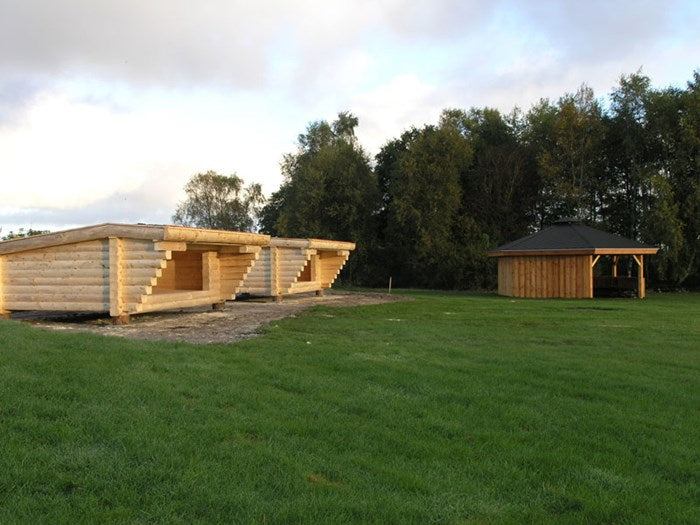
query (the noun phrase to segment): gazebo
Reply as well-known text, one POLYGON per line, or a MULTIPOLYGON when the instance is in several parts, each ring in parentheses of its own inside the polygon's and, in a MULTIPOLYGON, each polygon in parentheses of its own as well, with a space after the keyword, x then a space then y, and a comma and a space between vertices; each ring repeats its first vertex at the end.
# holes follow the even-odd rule
POLYGON ((536 233, 503 245, 490 252, 489 256, 498 257, 498 295, 518 297, 549 298, 561 297, 570 298, 589 298, 623 292, 634 292, 640 298, 645 297, 644 256, 658 253, 658 248, 587 226, 572 218, 564 218, 536 233), (629 274, 636 266, 636 277, 631 275, 618 276, 618 268, 621 257, 629 257, 634 262, 629 265, 629 274), (594 275, 594 269, 602 258, 611 259, 610 275, 594 275))

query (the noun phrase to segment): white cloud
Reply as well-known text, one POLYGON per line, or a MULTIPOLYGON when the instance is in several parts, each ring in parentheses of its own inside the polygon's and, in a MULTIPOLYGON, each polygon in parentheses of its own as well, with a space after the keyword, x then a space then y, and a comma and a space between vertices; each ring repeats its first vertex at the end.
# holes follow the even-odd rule
POLYGON ((690 77, 700 55, 700 4, 691 0, 574 3, 551 0, 478 2, 474 0, 315 0, 250 2, 246 0, 103 0, 0 0, 0 224, 29 224, 38 221, 64 225, 113 220, 168 222, 188 177, 209 168, 226 174, 235 171, 248 182, 261 182, 268 195, 282 181, 278 165, 282 154, 293 150, 295 137, 314 119, 333 119, 338 111, 349 110, 359 116, 358 138, 371 155, 410 126, 436 122, 443 108, 491 105, 508 112, 516 104, 526 109, 541 96, 556 98, 586 82, 601 96, 609 91, 622 73, 632 73, 642 66, 655 85, 681 84, 690 77))
POLYGON ((352 100, 351 105, 360 122, 358 138, 371 154, 376 154, 387 141, 400 136, 402 132, 413 126, 420 127, 426 123, 435 123, 441 111, 445 107, 438 98, 435 86, 425 83, 415 75, 399 75, 372 90, 358 95, 352 100))

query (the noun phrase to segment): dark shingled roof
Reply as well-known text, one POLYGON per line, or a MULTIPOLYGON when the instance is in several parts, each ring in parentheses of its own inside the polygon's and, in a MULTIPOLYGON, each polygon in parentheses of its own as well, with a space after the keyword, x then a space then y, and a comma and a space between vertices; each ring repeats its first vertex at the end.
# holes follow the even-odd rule
POLYGON ((656 248, 621 236, 609 233, 586 226, 571 218, 565 218, 557 221, 552 225, 538 232, 495 248, 494 252, 523 251, 579 250, 614 249, 632 250, 637 249, 647 250, 656 248))

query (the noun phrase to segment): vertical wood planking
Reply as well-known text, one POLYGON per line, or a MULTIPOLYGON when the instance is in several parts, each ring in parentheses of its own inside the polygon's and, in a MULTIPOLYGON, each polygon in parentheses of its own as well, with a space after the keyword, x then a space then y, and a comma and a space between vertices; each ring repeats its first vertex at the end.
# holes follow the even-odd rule
POLYGON ((122 315, 124 312, 122 297, 121 270, 121 254, 122 248, 120 239, 116 237, 109 237, 109 289, 110 311, 110 316, 116 317, 122 315))
POLYGON ((581 259, 586 259, 586 264, 587 270, 585 274, 586 278, 585 283, 586 298, 593 298, 593 257, 589 255, 589 256, 581 259))

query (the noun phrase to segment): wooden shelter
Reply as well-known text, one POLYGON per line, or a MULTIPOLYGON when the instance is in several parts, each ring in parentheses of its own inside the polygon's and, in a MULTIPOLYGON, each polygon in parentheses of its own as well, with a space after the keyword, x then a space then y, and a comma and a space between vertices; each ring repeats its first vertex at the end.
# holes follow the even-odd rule
POLYGON ((574 219, 566 218, 556 222, 551 226, 531 235, 501 246, 490 252, 490 256, 498 257, 498 294, 506 296, 547 298, 552 297, 587 298, 624 290, 633 291, 641 298, 645 297, 644 255, 657 253, 658 248, 583 225, 574 219), (630 257, 636 267, 636 276, 618 276, 618 269, 620 257, 630 257), (610 275, 595 275, 595 269, 602 257, 611 258, 610 275))
POLYGON ((157 225, 104 224, 8 241, 0 242, 0 315, 7 317, 12 310, 48 310, 109 312, 116 322, 127 322, 130 314, 211 304, 221 307, 225 300, 234 298, 246 276, 253 266, 263 246, 269 244, 270 236, 248 233, 157 225))
POLYGON ((246 277, 240 289, 241 293, 276 297, 279 301, 283 295, 315 291, 320 296, 324 289, 330 287, 349 257, 350 251, 355 248, 355 243, 327 240, 305 239, 271 238, 269 246, 264 246, 255 266, 246 277))

